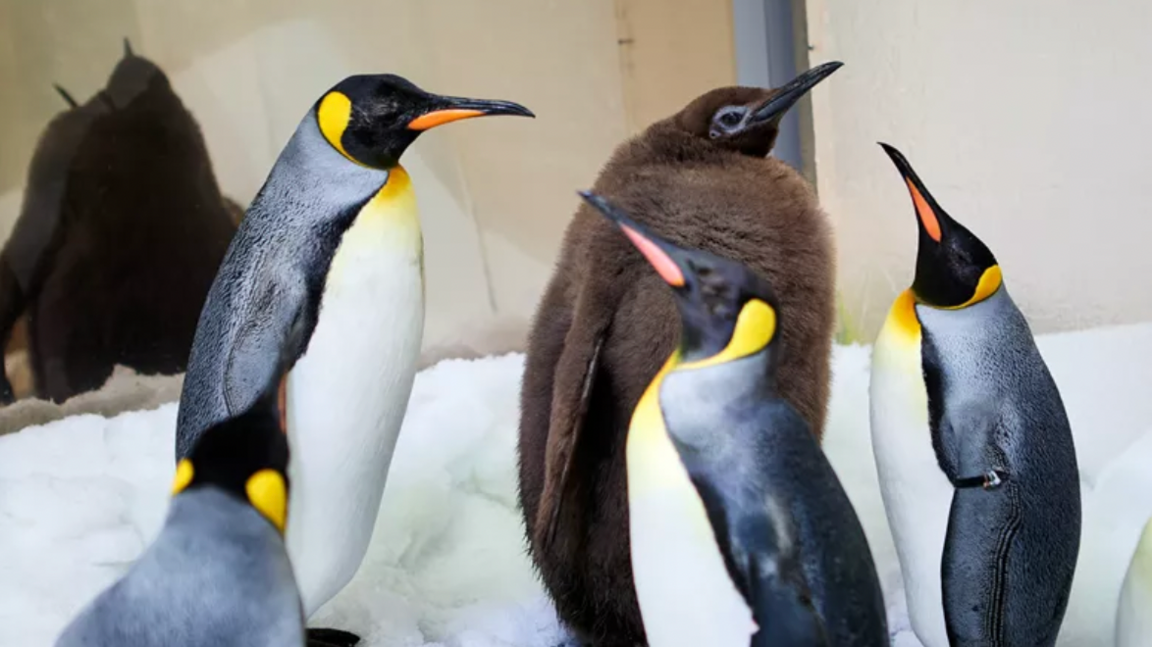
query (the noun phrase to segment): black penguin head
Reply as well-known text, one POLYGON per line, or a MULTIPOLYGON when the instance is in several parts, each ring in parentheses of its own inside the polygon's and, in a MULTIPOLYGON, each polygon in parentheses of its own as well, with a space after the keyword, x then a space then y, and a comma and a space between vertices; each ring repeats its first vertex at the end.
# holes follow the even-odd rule
POLYGON ((912 292, 920 303, 939 308, 961 308, 980 302, 995 293, 1002 283, 1001 272, 995 257, 983 242, 941 208, 902 154, 890 145, 880 144, 898 168, 910 192, 917 218, 919 233, 918 254, 912 292))
MULTIPOLYGON (((287 520, 289 482, 288 475, 289 449, 284 408, 284 387, 287 373, 294 361, 285 354, 281 359, 276 371, 254 403, 245 411, 212 426, 201 435, 189 455, 178 463, 172 490, 174 496, 206 487, 215 487, 251 505, 283 534, 287 520)), ((290 330, 290 335, 302 335, 303 326, 298 324, 290 330)), ((286 343, 285 348, 295 347, 286 343)))
POLYGON ((359 75, 346 78, 326 93, 316 104, 314 109, 320 129, 327 141, 343 155, 356 163, 373 168, 386 169, 394 167, 407 147, 425 130, 460 119, 491 115, 513 115, 535 117, 531 111, 517 103, 442 96, 428 93, 402 77, 389 74, 377 75, 359 75))
POLYGON ((115 109, 122 109, 147 92, 170 92, 171 88, 168 78, 158 66, 145 58, 135 55, 127 38, 125 38, 123 56, 114 69, 102 94, 102 98, 115 109))
POLYGON ((755 157, 766 157, 773 147, 777 136, 780 121, 790 108, 813 87, 842 66, 841 62, 829 62, 805 72, 780 88, 728 87, 713 90, 699 97, 672 119, 679 128, 695 136, 711 141, 714 145, 755 157))
POLYGON ((657 236, 629 218, 619 209, 603 198, 589 192, 581 192, 581 196, 610 220, 627 236, 672 290, 681 316, 680 362, 685 364, 706 361, 710 364, 733 360, 769 350, 776 333, 777 301, 773 291, 765 279, 742 264, 701 250, 680 248, 657 236))

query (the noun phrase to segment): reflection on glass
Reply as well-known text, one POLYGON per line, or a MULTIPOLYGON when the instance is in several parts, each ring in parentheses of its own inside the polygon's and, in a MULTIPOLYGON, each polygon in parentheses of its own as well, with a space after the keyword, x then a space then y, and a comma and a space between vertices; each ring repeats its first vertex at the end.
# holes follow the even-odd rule
POLYGON ((175 93, 162 69, 135 53, 126 39, 123 55, 103 89, 85 103, 77 102, 65 88, 56 87, 67 107, 44 130, 31 161, 21 213, 0 257, 0 333, 6 343, 21 323, 26 330, 8 350, 26 348, 27 366, 15 389, 7 369, 0 379, 0 397, 6 405, 23 392, 57 402, 102 386, 119 364, 140 373, 169 375, 183 372, 202 303, 244 209, 221 195, 199 126, 175 93))

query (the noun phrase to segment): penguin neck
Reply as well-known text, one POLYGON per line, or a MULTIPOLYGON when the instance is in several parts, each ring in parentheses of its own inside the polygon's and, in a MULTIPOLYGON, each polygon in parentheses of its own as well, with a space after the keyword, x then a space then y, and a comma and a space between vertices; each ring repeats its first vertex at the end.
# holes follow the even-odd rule
POLYGON ((734 360, 696 368, 680 366, 672 368, 662 380, 659 395, 659 405, 670 436, 683 445, 700 448, 716 441, 715 432, 717 421, 728 419, 744 419, 766 402, 778 400, 771 372, 769 352, 763 351, 734 360))
POLYGON ((266 194, 281 205, 287 197, 293 205, 306 206, 311 213, 339 213, 352 205, 362 204, 378 192, 387 182, 390 174, 389 170, 372 168, 353 163, 332 147, 321 133, 314 114, 309 113, 301 122, 275 164, 263 189, 257 197, 257 202, 266 194))
POLYGON ((767 347, 757 352, 735 360, 710 365, 706 359, 700 362, 692 362, 682 359, 691 355, 682 349, 677 351, 675 361, 664 380, 666 382, 674 378, 678 381, 689 382, 703 393, 723 393, 726 398, 737 399, 776 394, 776 385, 774 377, 774 357, 767 347))
POLYGON ((209 486, 187 491, 172 498, 166 518, 166 527, 182 535, 197 534, 216 538, 258 538, 272 542, 282 542, 282 536, 276 528, 254 508, 234 495, 214 486, 209 486))
POLYGON ((679 128, 671 119, 651 125, 649 129, 640 135, 636 141, 643 147, 642 158, 674 161, 678 163, 690 162, 703 163, 715 163, 741 155, 738 151, 721 148, 700 137, 679 128))

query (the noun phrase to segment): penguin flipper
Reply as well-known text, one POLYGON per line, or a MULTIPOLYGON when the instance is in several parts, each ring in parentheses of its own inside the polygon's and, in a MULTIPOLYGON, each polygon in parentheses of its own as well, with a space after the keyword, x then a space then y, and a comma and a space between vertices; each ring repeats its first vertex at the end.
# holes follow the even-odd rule
POLYGON ((1009 476, 1001 462, 1006 454, 996 443, 997 431, 1000 424, 999 416, 993 411, 979 407, 972 407, 964 411, 963 418, 958 420, 943 416, 932 428, 932 442, 939 466, 955 489, 977 488, 994 489, 1000 486, 1009 476))
MULTIPOLYGON (((769 647, 777 645, 799 645, 823 647, 829 644, 824 624, 815 608, 811 592, 804 578, 788 513, 770 499, 750 495, 754 490, 741 487, 736 478, 708 478, 706 470, 693 470, 695 460, 683 461, 708 515, 710 524, 730 577, 747 604, 759 628, 752 638, 751 647, 769 647)), ((680 455, 687 456, 691 454, 677 445, 680 455)))
MULTIPOLYGON (((247 302, 240 327, 229 350, 224 372, 223 393, 227 410, 231 415, 246 410, 264 393, 268 378, 277 362, 286 361, 289 368, 305 353, 308 335, 304 334, 305 327, 303 291, 269 282, 263 290, 247 302)), ((276 396, 282 413, 285 406, 284 384, 282 380, 276 396)))
MULTIPOLYGON (((576 454, 576 449, 581 439, 593 385, 598 371, 604 336, 602 332, 594 336, 594 341, 586 347, 591 349, 581 375, 574 375, 568 372, 558 373, 554 395, 545 462, 545 478, 536 525, 536 541, 544 547, 550 546, 555 538, 563 503, 567 493, 569 477, 576 454), (580 389, 574 400, 568 392, 578 380, 580 389), (567 402, 572 402, 572 407, 556 406, 567 402)), ((581 345, 566 344, 565 354, 581 345)), ((562 355, 559 365, 563 365, 566 358, 562 355)))
POLYGON ((752 579, 750 604, 754 618, 759 628, 752 638, 751 647, 769 647, 777 645, 802 645, 814 647, 826 647, 829 643, 826 630, 813 603, 811 594, 801 578, 796 577, 786 569, 784 564, 760 564, 753 560, 753 569, 759 576, 752 579))

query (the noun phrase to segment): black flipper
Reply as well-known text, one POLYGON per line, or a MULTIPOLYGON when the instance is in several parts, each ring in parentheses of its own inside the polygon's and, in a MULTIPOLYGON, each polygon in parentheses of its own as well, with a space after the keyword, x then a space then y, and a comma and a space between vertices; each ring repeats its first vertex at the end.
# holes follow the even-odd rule
POLYGON ((63 87, 58 84, 53 84, 53 87, 68 104, 70 108, 74 108, 78 107, 78 103, 63 87))
MULTIPOLYGON (((690 457, 684 464, 704 506, 730 577, 750 608, 760 630, 752 638, 751 647, 774 647, 780 645, 823 647, 828 645, 828 637, 802 573, 797 555, 783 546, 772 546, 771 551, 765 551, 764 543, 777 535, 774 525, 791 523, 786 519, 770 519, 774 512, 761 501, 759 505, 742 505, 753 503, 729 490, 727 502, 720 490, 725 482, 715 482, 699 470, 693 471, 697 463, 690 457)), ((674 440, 681 457, 690 456, 692 452, 674 440)))
POLYGON ((944 404, 946 398, 943 365, 931 333, 924 330, 922 342, 922 365, 928 398, 929 420, 932 445, 940 469, 956 489, 967 489, 978 487, 993 489, 999 487, 1007 475, 1002 463, 1005 453, 997 444, 998 432, 1001 422, 999 413, 993 403, 974 401, 961 409, 945 415, 944 404))
POLYGON ((307 634, 307 647, 352 647, 360 643, 360 637, 352 633, 334 629, 326 628, 308 628, 306 632, 307 634))
MULTIPOLYGON (((752 636, 751 647, 774 647, 780 645, 792 645, 810 647, 826 647, 829 643, 824 627, 813 604, 811 596, 800 577, 792 577, 779 563, 776 567, 777 576, 752 578, 752 592, 753 613, 759 625, 759 630, 752 636)), ((773 567, 753 563, 753 568, 760 573, 773 567)))
MULTIPOLYGON (((305 290, 271 281, 264 283, 265 288, 248 300, 244 307, 250 313, 241 319, 247 323, 237 333, 227 359, 223 387, 226 406, 229 414, 245 410, 262 391, 269 371, 268 363, 277 362, 283 352, 292 366, 305 352, 309 335, 303 333, 308 328, 303 321, 305 290)), ((283 388, 277 390, 277 398, 283 399, 283 388)))

